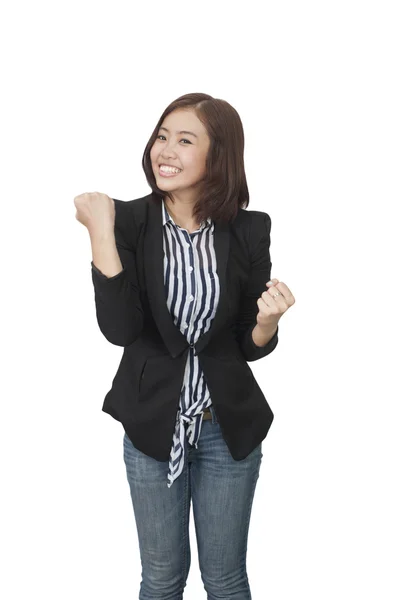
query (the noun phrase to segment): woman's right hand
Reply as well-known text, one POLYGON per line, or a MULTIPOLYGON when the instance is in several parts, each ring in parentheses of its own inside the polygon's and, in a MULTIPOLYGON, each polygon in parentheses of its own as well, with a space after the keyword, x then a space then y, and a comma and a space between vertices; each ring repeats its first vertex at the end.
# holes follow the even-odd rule
POLYGON ((79 195, 74 198, 74 202, 76 209, 76 219, 88 229, 90 236, 103 235, 107 235, 114 232, 115 218, 115 202, 107 195, 96 191, 91 193, 84 193, 79 195))

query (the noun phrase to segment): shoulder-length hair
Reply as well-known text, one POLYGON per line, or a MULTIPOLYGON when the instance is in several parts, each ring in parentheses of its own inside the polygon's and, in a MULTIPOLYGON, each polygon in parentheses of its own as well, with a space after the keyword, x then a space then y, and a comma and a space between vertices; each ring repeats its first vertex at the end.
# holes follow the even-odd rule
POLYGON ((196 115, 204 125, 210 138, 210 145, 206 161, 206 175, 199 187, 199 197, 193 209, 193 216, 199 223, 208 218, 227 222, 232 220, 236 217, 239 208, 246 208, 249 203, 249 195, 244 166, 244 133, 242 123, 238 113, 228 102, 203 93, 193 93, 181 96, 172 102, 165 110, 161 116, 147 144, 143 155, 142 164, 147 180, 153 192, 153 196, 161 201, 163 196, 168 196, 173 203, 173 199, 169 193, 158 188, 151 164, 150 151, 158 135, 159 129, 167 115, 176 109, 193 109, 196 115))

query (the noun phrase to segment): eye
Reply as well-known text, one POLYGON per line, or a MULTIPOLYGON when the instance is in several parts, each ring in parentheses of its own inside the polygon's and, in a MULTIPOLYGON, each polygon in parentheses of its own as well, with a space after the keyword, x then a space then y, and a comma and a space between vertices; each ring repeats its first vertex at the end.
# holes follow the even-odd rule
MULTIPOLYGON (((188 140, 184 138, 181 140, 179 141, 185 141, 189 143, 190 144, 192 143, 188 140)), ((161 134, 160 134, 157 139, 159 139, 161 137, 166 137, 164 136, 161 134)))

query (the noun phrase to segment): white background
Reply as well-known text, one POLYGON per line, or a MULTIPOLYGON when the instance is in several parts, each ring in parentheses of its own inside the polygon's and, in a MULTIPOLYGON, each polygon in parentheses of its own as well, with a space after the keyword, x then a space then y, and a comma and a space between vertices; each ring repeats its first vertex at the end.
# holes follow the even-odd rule
MULTIPOLYGON (((144 148, 162 111, 176 97, 191 92, 203 92, 228 101, 240 114, 245 130, 245 161, 251 209, 266 211, 272 218, 271 242, 272 276, 288 284, 297 302, 280 320, 278 347, 271 355, 250 365, 276 416, 263 447, 263 462, 254 501, 248 545, 248 570, 253 600, 333 600, 374 599, 395 600, 399 597, 398 566, 398 350, 398 136, 398 21, 395 1, 219 2, 38 2, 3 2, 0 17, 1 71, 2 311, 2 375, 0 435, 1 475, 1 597, 7 600, 30 598, 66 600, 138 598, 141 570, 137 536, 122 452, 123 427, 100 409, 124 350, 108 343, 97 326, 90 269, 91 251, 88 232, 75 218, 74 196, 96 190, 125 201, 150 193, 141 165, 144 148)), ((184 597, 192 600, 206 598, 199 571, 193 517, 191 512, 192 565, 184 597)))

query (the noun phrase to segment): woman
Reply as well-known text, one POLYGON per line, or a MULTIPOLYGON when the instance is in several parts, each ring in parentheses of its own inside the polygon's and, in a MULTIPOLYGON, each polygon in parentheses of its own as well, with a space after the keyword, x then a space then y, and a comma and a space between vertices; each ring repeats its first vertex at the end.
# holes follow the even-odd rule
POLYGON ((137 528, 142 565, 141 600, 181 600, 190 568, 189 520, 192 497, 201 575, 209 599, 251 599, 246 567, 247 542, 251 509, 262 457, 262 445, 274 416, 247 363, 267 356, 278 344, 278 321, 295 300, 286 284, 270 277, 270 216, 265 212, 244 210, 250 203, 244 168, 244 134, 239 114, 227 102, 204 94, 187 94, 172 102, 160 117, 143 155, 143 168, 153 193, 126 203, 95 192, 75 197, 76 217, 89 231, 92 248, 92 275, 99 328, 111 343, 125 347, 120 365, 102 409, 124 425, 124 459, 137 528))

